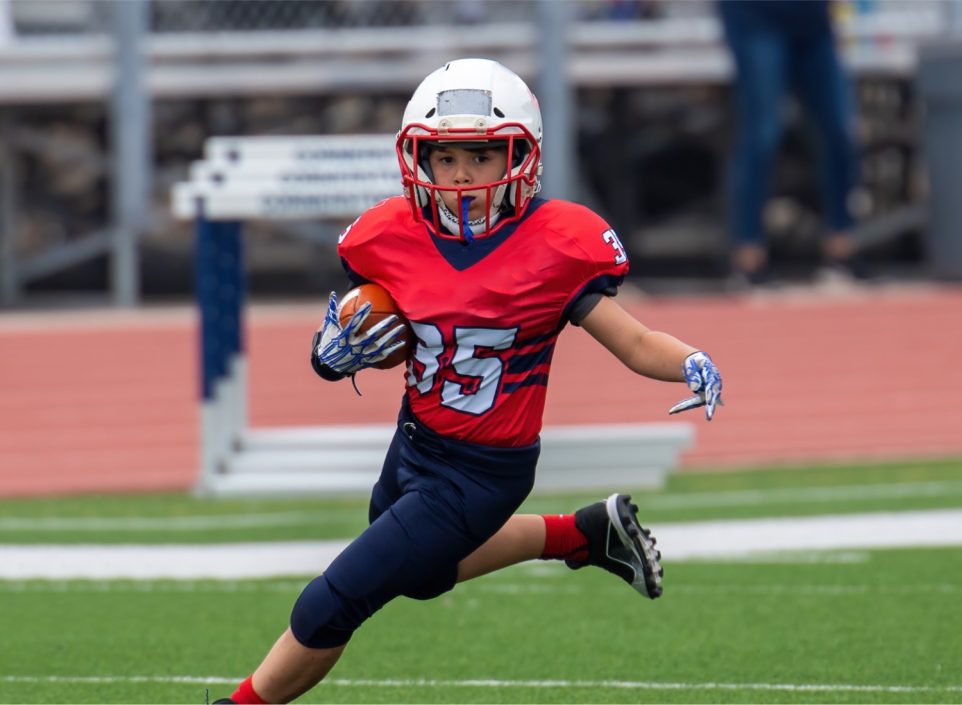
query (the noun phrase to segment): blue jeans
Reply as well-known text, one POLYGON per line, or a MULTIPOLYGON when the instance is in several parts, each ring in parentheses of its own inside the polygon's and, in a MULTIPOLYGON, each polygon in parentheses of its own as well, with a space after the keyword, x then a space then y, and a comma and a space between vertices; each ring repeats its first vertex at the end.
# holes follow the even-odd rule
POLYGON ((827 2, 737 2, 721 0, 719 8, 726 36, 736 67, 734 95, 737 118, 737 131, 728 176, 731 229, 736 245, 762 245, 765 236, 762 221, 762 210, 770 192, 769 183, 782 132, 781 103, 787 88, 793 89, 811 116, 820 137, 819 171, 823 217, 834 232, 846 231, 854 224, 846 201, 858 178, 858 163, 854 138, 855 112, 851 83, 837 56, 834 36, 827 18, 827 2), (824 12, 824 18, 814 14, 824 12))

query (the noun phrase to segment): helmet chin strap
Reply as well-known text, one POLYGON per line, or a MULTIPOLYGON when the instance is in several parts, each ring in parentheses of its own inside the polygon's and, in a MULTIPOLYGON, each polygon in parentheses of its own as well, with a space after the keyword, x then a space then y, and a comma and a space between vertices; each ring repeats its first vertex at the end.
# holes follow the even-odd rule
MULTIPOLYGON (((474 198, 464 198, 460 199, 462 214, 460 219, 446 206, 442 198, 437 193, 438 212, 440 221, 448 231, 455 235, 461 232, 461 222, 465 223, 463 231, 465 240, 469 243, 475 240, 475 230, 479 228, 484 229, 486 218, 482 216, 474 220, 468 220, 467 213, 474 198)), ((491 228, 495 225, 499 219, 501 212, 495 211, 490 214, 489 219, 491 228)))

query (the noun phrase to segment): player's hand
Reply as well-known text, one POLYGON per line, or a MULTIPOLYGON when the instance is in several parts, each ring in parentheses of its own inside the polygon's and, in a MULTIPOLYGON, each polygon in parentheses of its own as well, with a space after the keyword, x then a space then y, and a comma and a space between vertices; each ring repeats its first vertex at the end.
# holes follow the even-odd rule
POLYGON ((361 329, 371 310, 371 303, 362 304, 343 328, 339 321, 337 297, 335 292, 330 293, 325 321, 313 338, 312 363, 317 372, 327 378, 318 368, 320 364, 341 377, 351 375, 384 359, 405 344, 402 338, 405 328, 395 315, 390 316, 366 330, 361 329))
POLYGON ((688 356, 683 363, 683 373, 689 388, 695 395, 675 405, 669 411, 669 415, 704 406, 707 420, 711 421, 715 411, 716 405, 724 405, 721 397, 722 387, 722 379, 720 373, 707 353, 699 351, 688 356))

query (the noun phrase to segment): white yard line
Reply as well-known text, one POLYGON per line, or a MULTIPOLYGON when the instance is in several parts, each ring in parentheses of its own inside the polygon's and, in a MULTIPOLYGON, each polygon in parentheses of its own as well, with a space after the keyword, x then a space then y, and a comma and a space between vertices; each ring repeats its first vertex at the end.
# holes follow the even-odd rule
MULTIPOLYGON (((526 680, 480 679, 447 680, 433 679, 355 679, 327 678, 320 687, 443 688, 533 688, 570 689, 671 690, 737 691, 742 690, 779 692, 829 692, 896 693, 962 693, 962 686, 859 684, 833 683, 750 683, 628 681, 618 680, 526 680)), ((134 676, 0 676, 0 683, 59 683, 99 685, 140 683, 223 684, 234 685, 243 677, 203 676, 134 676)))
MULTIPOLYGON (((189 545, 0 545, 0 579, 231 579, 319 574, 347 544, 345 540, 333 541, 271 542, 189 545)), ((707 560, 757 556, 777 552, 949 546, 962 546, 962 509, 907 512, 667 524, 653 526, 666 561, 707 560)))
POLYGON ((40 579, 226 579, 318 574, 342 551, 347 541, 336 541, 239 543, 187 545, 183 544, 153 545, 0 545, 0 579, 40 579))

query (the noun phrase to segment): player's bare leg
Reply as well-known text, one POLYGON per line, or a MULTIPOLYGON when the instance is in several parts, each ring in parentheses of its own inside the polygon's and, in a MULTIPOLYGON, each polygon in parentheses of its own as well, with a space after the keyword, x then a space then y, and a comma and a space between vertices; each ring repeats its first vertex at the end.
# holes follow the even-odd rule
MULTIPOLYGON (((661 595, 663 570, 660 564, 661 555, 650 532, 638 523, 636 506, 630 503, 630 497, 623 494, 613 494, 605 500, 578 510, 574 515, 556 516, 562 527, 566 518, 573 518, 573 528, 577 530, 578 543, 583 543, 578 553, 559 555, 554 548, 545 555, 548 542, 548 521, 553 518, 539 515, 513 515, 499 531, 458 565, 458 581, 462 582, 518 563, 539 558, 564 558, 569 567, 576 569, 589 565, 598 566, 620 577, 642 595, 654 599, 661 595)), ((562 531, 572 531, 570 526, 562 531)))
POLYGON ((468 580, 514 564, 541 557, 545 545, 546 529, 544 519, 539 515, 520 514, 512 516, 496 534, 466 558, 458 564, 458 582, 468 580))
POLYGON ((252 684, 255 692, 268 703, 286 703, 308 691, 324 678, 337 662, 344 650, 345 645, 329 648, 308 648, 299 643, 288 628, 277 641, 253 675, 252 684))

